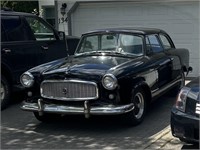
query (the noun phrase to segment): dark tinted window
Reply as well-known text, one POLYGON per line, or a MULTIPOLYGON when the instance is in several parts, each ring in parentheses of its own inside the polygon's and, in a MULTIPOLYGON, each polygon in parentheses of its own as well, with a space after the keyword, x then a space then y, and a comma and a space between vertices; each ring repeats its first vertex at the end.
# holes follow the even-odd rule
POLYGON ((1 26, 1 40, 2 42, 6 41, 6 36, 5 31, 2 25, 1 26))
POLYGON ((161 52, 163 50, 160 44, 156 35, 149 35, 147 38, 149 39, 146 39, 147 47, 150 47, 151 49, 151 51, 155 52, 153 53, 161 52))
POLYGON ((27 29, 22 22, 19 16, 3 16, 2 19, 3 26, 5 30, 6 35, 7 33, 8 41, 23 41, 32 40, 32 36, 31 38, 30 34, 27 29))
POLYGON ((67 39, 67 43, 68 51, 69 55, 74 55, 74 53, 78 44, 79 40, 80 39, 67 39))

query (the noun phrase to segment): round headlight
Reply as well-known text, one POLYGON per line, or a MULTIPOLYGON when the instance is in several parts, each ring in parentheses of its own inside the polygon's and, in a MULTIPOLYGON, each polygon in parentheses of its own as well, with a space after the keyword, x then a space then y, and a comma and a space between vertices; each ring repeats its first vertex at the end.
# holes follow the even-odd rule
POLYGON ((34 78, 32 74, 30 72, 26 72, 22 74, 20 79, 21 83, 24 87, 31 87, 32 86, 34 82, 34 78))
POLYGON ((105 89, 110 90, 114 90, 117 86, 117 81, 116 77, 112 74, 108 74, 104 75, 104 76, 102 80, 102 84, 105 89))

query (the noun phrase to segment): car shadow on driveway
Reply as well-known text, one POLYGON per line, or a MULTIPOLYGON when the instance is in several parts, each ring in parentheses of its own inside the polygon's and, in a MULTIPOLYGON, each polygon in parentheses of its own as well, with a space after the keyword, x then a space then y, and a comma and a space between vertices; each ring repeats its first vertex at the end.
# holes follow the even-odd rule
POLYGON ((85 119, 83 115, 69 116, 64 117, 55 122, 49 123, 42 123, 35 119, 32 113, 28 112, 21 111, 19 108, 19 104, 13 105, 2 113, 2 148, 7 149, 17 148, 46 149, 141 149, 145 144, 151 140, 154 135, 168 127, 170 122, 170 111, 173 104, 174 104, 175 98, 166 95, 151 104, 150 108, 144 120, 140 125, 133 127, 128 126, 123 123, 122 119, 118 116, 92 116, 88 119, 85 119))

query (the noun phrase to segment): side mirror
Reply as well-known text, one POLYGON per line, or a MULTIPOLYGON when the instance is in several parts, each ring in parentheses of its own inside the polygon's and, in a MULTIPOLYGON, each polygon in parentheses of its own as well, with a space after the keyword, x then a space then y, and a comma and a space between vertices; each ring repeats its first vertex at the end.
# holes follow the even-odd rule
POLYGON ((187 75, 188 73, 193 71, 193 68, 191 66, 188 68, 187 75))
POLYGON ((191 68, 190 66, 188 69, 188 72, 192 72, 193 70, 192 66, 191 68))
POLYGON ((193 71, 193 68, 192 67, 188 67, 186 75, 188 75, 188 73, 193 71))
POLYGON ((60 40, 65 40, 65 32, 61 31, 59 31, 58 34, 60 40))

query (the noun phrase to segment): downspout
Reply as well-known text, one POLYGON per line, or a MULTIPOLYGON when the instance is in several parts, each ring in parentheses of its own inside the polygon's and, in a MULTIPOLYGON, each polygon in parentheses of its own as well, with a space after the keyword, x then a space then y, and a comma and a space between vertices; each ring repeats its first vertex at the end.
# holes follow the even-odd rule
POLYGON ((55 27, 57 31, 59 30, 58 25, 58 4, 57 0, 55 0, 55 5, 54 3, 55 7, 55 27))

